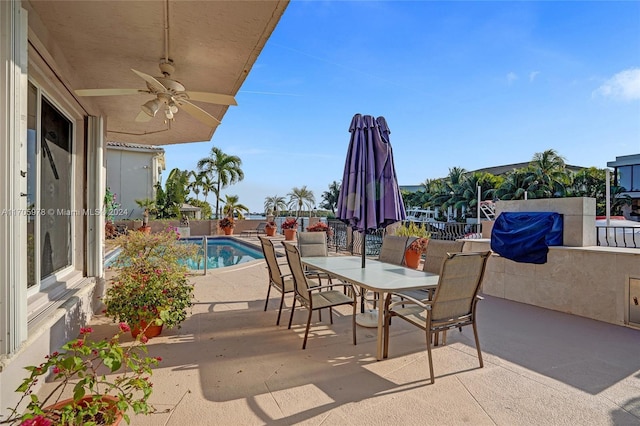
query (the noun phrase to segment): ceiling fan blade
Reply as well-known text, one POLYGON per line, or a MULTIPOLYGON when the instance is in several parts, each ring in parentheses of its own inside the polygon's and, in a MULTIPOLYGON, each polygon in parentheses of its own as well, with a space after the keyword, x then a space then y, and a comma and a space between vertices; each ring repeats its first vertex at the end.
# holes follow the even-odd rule
POLYGON ((216 104, 223 105, 232 105, 236 106, 237 102, 233 96, 221 94, 204 92, 197 92, 187 91, 187 96, 188 94, 190 100, 198 101, 216 104))
POLYGON ((160 92, 166 92, 167 90, 157 79, 150 75, 141 72, 134 69, 131 70, 144 80, 152 87, 157 91, 160 92))
POLYGON ((143 93, 149 93, 148 91, 137 89, 80 89, 73 91, 79 96, 106 96, 125 95, 129 95, 143 93))
POLYGON ((138 122, 147 122, 152 120, 154 118, 150 116, 143 111, 140 111, 138 115, 136 116, 135 121, 138 122))
POLYGON ((181 109, 182 109, 186 112, 203 123, 211 127, 215 127, 221 123, 218 119, 214 117, 199 107, 193 104, 188 101, 181 99, 180 100, 176 99, 175 101, 181 109))

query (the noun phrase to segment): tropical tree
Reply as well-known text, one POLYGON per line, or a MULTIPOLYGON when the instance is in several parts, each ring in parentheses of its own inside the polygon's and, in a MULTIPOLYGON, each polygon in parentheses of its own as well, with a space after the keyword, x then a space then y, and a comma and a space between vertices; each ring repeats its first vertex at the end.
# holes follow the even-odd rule
POLYGON ((341 184, 337 181, 333 181, 329 186, 329 190, 323 192, 322 197, 323 202, 320 206, 321 208, 329 210, 335 215, 335 210, 336 210, 339 197, 341 184))
POLYGON ((564 196, 567 186, 570 182, 569 176, 566 170, 566 166, 564 158, 558 154, 555 150, 550 149, 543 152, 535 153, 529 167, 533 175, 533 181, 537 183, 537 190, 543 196, 538 198, 548 198, 560 196, 564 196))
POLYGON ((272 196, 265 197, 264 206, 264 210, 267 215, 271 211, 273 215, 277 217, 280 210, 285 210, 287 207, 287 203, 285 197, 276 195, 272 196))
POLYGON ((217 219, 219 209, 221 189, 225 188, 229 185, 240 181, 244 179, 244 174, 241 168, 242 162, 238 156, 225 154, 222 150, 216 147, 212 147, 210 156, 199 160, 197 164, 197 168, 206 174, 215 185, 216 205, 215 210, 217 219))
POLYGON ((199 194, 202 188, 202 181, 206 175, 202 172, 190 171, 189 174, 190 180, 188 185, 188 189, 196 195, 196 199, 199 200, 199 194))
POLYGON ((249 213, 249 209, 244 205, 239 203, 239 197, 236 195, 225 195, 225 204, 223 208, 223 213, 228 217, 232 218, 236 216, 240 219, 244 219, 243 212, 249 213))
POLYGON ((296 218, 300 217, 300 213, 303 208, 306 207, 311 210, 315 204, 315 199, 313 191, 309 190, 305 185, 300 188, 296 187, 292 188, 291 192, 287 194, 289 196, 289 200, 288 204, 289 208, 293 208, 296 209, 296 218))
POLYGON ((184 203, 189 192, 188 188, 189 178, 189 172, 185 170, 183 171, 175 167, 169 174, 165 183, 165 189, 163 190, 159 182, 156 185, 156 213, 158 218, 166 218, 179 217, 181 205, 184 203))
POLYGON ((207 202, 203 200, 199 200, 195 198, 192 197, 187 200, 187 203, 193 206, 198 207, 200 208, 201 216, 204 219, 210 219, 212 216, 212 210, 211 205, 207 202))

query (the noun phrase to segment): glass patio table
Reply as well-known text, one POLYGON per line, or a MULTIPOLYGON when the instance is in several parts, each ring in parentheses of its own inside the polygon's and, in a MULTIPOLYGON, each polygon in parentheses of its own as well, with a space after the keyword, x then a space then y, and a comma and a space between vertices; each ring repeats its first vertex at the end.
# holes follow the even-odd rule
POLYGON ((377 345, 376 356, 377 360, 382 360, 383 348, 383 341, 384 301, 387 293, 402 291, 424 289, 436 289, 439 279, 438 275, 393 264, 367 259, 365 268, 361 267, 362 258, 358 256, 331 256, 327 257, 301 257, 302 263, 310 268, 323 271, 336 278, 376 293, 378 297, 377 334, 377 345))

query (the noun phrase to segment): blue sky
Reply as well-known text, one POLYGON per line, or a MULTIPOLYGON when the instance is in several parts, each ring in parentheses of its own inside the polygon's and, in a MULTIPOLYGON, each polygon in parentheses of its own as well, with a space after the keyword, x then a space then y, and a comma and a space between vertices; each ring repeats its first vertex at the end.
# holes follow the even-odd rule
POLYGON ((238 107, 230 107, 212 141, 166 147, 167 173, 175 167, 192 170, 213 145, 242 159, 245 180, 222 191, 236 196, 252 211, 262 211, 265 196, 286 196, 294 186, 313 189, 318 205, 329 184, 342 178, 351 120, 356 113, 385 117, 391 130, 391 141, 399 184, 408 185, 446 176, 452 166, 468 170, 529 161, 535 153, 554 148, 571 165, 604 167, 617 156, 640 153, 640 1, 447 2, 426 1, 293 1, 288 7, 237 96, 238 107))

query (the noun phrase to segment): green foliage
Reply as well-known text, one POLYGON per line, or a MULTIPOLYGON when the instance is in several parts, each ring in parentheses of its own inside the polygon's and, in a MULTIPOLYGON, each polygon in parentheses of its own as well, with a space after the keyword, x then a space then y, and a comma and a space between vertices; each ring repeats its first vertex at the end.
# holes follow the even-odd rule
POLYGON ((195 199, 196 198, 189 198, 187 201, 188 204, 192 205, 201 209, 201 217, 204 219, 210 219, 212 216, 212 210, 211 206, 207 201, 195 199))
POLYGON ((231 217, 237 216, 238 218, 243 219, 243 212, 248 214, 249 210, 245 205, 239 203, 239 197, 236 195, 225 195, 225 205, 223 208, 223 212, 226 216, 231 217))
POLYGON ((229 185, 244 180, 244 174, 241 168, 242 160, 237 156, 225 154, 223 151, 216 147, 212 147, 210 155, 199 160, 196 167, 206 175, 213 184, 212 190, 216 196, 216 202, 215 213, 217 218, 219 209, 221 190, 229 185))
POLYGON ((408 221, 399 226, 395 231, 395 235, 402 236, 412 236, 426 238, 430 238, 431 234, 426 229, 425 224, 417 224, 416 222, 408 221))
POLYGON ((289 198, 289 208, 296 209, 296 218, 300 216, 300 213, 305 206, 310 210, 311 210, 315 204, 315 197, 312 190, 309 190, 306 185, 299 188, 297 187, 292 188, 291 192, 288 194, 289 198))
POLYGON ((114 221, 114 216, 113 212, 120 207, 120 204, 116 202, 116 194, 112 192, 108 186, 105 191, 104 202, 104 206, 106 217, 106 221, 114 221))
POLYGON ((341 185, 341 184, 334 180, 329 186, 329 190, 323 192, 322 197, 323 203, 319 205, 321 208, 329 210, 334 214, 337 207, 341 185))
POLYGON ((112 424, 117 416, 117 410, 121 411, 125 419, 129 424, 128 410, 132 409, 137 414, 148 414, 154 411, 148 400, 152 393, 152 383, 148 380, 152 373, 151 366, 156 366, 161 359, 147 356, 147 349, 144 343, 144 335, 140 334, 136 342, 123 346, 120 341, 121 335, 130 330, 127 324, 121 323, 118 332, 109 339, 93 340, 88 336, 94 331, 90 328, 81 328, 81 335, 62 346, 61 350, 46 356, 44 361, 37 366, 24 367, 30 373, 16 390, 23 395, 9 417, 1 422, 11 424, 56 425, 83 425, 112 424), (42 401, 33 391, 34 386, 41 380, 51 374, 58 383, 42 401), (73 400, 55 410, 46 408, 68 397, 64 392, 66 388, 73 388, 73 400), (18 412, 18 408, 26 398, 29 402, 24 412, 18 412), (97 372, 105 367, 114 375, 108 376, 97 372), (103 399, 102 395, 115 398, 115 402, 103 399), (80 400, 88 396, 94 396, 85 403, 80 400))
POLYGON ((193 288, 187 281, 188 268, 179 260, 196 255, 197 249, 194 245, 181 243, 175 230, 171 228, 159 233, 147 234, 140 232, 132 232, 115 240, 121 247, 121 251, 114 265, 117 271, 105 295, 106 315, 117 321, 125 322, 134 327, 143 321, 147 323, 163 324, 170 328, 179 325, 187 316, 187 309, 192 306, 193 288))

